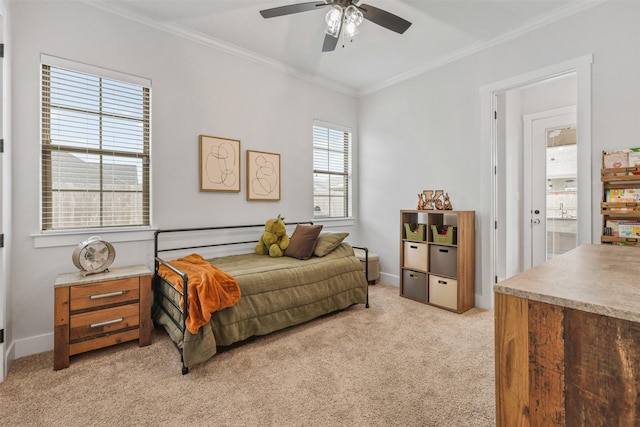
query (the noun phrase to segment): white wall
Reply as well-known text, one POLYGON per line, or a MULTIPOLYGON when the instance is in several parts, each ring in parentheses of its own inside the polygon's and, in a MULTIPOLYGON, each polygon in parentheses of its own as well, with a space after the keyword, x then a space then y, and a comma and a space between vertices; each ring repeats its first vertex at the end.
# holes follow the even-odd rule
MULTIPOLYGON (((75 245, 91 234, 66 238, 70 245, 40 248, 33 247, 40 230, 39 218, 40 170, 39 103, 40 57, 42 53, 152 79, 152 226, 160 228, 263 223, 267 219, 282 213, 290 222, 312 219, 312 157, 311 136, 313 120, 317 119, 351 127, 357 144, 357 103, 354 98, 310 83, 214 49, 105 12, 81 2, 22 1, 10 3, 13 62, 13 103, 13 226, 11 290, 12 334, 16 346, 15 357, 51 349, 53 345, 53 284, 58 274, 75 270, 70 258, 75 245), (246 149, 280 153, 282 186, 281 202, 247 202, 244 187, 244 159, 242 166, 242 191, 238 193, 199 193, 198 134, 211 135, 241 140, 242 160, 246 149)), ((152 268, 152 241, 116 242, 117 255, 113 266, 145 264, 152 268)), ((57 244, 58 239, 37 239, 45 245, 57 244)), ((344 227, 355 241, 357 237, 354 227, 344 227)))
MULTIPOLYGON (((476 303, 485 306, 491 305, 492 281, 488 273, 490 269, 489 242, 491 231, 491 148, 482 134, 480 88, 487 85, 593 53, 592 78, 592 178, 593 200, 599 200, 601 188, 599 180, 600 151, 619 146, 621 141, 638 141, 640 129, 640 50, 637 43, 640 38, 640 2, 609 1, 569 17, 396 85, 362 98, 360 104, 361 218, 359 225, 369 247, 379 253, 384 279, 397 282, 399 267, 399 209, 415 209, 416 194, 424 189, 443 189, 449 192, 455 209, 476 211, 476 303)), ((598 206, 593 202, 592 240, 597 243, 600 230, 598 206)))

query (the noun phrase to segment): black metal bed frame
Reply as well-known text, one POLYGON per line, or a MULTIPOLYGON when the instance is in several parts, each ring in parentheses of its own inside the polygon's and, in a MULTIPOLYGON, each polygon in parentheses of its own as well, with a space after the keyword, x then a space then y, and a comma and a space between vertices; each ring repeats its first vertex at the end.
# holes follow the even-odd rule
MULTIPOLYGON (((180 271, 164 260, 159 257, 159 253, 164 252, 175 252, 184 250, 210 248, 226 246, 257 243, 257 239, 251 241, 227 242, 191 246, 160 249, 159 242, 159 235, 167 233, 184 233, 191 232, 242 229, 248 229, 264 227, 264 224, 256 225, 245 225, 189 228, 163 229, 159 229, 154 232, 154 275, 153 279, 154 297, 154 311, 157 309, 162 310, 182 333, 184 338, 186 327, 186 321, 188 314, 188 278, 187 274, 180 271), (183 284, 183 291, 179 291, 174 285, 157 274, 161 264, 165 266, 180 276, 183 284), (180 308, 179 304, 174 301, 161 289, 160 282, 162 280, 173 288, 182 298, 184 308, 180 308), (177 322, 160 301, 167 300, 176 309, 181 313, 182 322, 177 322)), ((368 247, 352 246, 353 248, 362 249, 365 253, 365 276, 368 286, 369 282, 368 261, 368 247)), ((180 352, 182 367, 182 375, 189 373, 189 368, 185 366, 184 361, 183 349, 179 347, 178 343, 174 343, 180 352)), ((287 225, 310 224, 314 223, 310 221, 304 222, 288 222, 287 225)), ((369 308, 369 294, 367 285, 366 303, 364 307, 369 308)))

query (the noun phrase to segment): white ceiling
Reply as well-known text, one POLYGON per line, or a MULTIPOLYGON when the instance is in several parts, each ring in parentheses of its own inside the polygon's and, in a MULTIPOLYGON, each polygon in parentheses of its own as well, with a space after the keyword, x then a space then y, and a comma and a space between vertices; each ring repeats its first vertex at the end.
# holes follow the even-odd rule
POLYGON ((246 58, 354 95, 366 94, 394 83, 569 15, 598 3, 603 0, 362 0, 359 4, 368 4, 388 11, 412 22, 412 26, 401 35, 365 20, 352 42, 342 43, 332 52, 321 52, 325 29, 324 16, 328 8, 268 19, 261 18, 259 10, 308 1, 303 0, 83 0, 87 3, 136 20, 198 41, 246 58))

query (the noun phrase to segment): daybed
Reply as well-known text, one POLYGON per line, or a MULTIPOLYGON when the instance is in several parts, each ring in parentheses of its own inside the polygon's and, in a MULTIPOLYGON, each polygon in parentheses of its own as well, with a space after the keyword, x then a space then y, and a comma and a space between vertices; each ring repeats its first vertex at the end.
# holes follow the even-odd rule
POLYGON ((185 295, 193 291, 189 286, 188 275, 175 268, 168 259, 173 259, 171 252, 218 250, 227 245, 249 245, 256 241, 232 241, 263 225, 240 226, 161 230, 155 232, 154 322, 164 327, 180 350, 182 358, 182 371, 185 375, 190 367, 210 359, 217 351, 217 346, 227 346, 254 336, 263 335, 311 320, 325 314, 344 309, 354 304, 368 304, 368 283, 366 274, 361 263, 354 255, 353 247, 343 241, 325 256, 314 256, 309 259, 302 260, 286 256, 277 258, 251 253, 245 253, 209 258, 208 262, 237 280, 242 295, 235 305, 212 313, 209 323, 199 328, 196 334, 185 324, 189 307, 184 307, 185 295), (204 234, 209 232, 225 234, 225 242, 201 244, 204 234), (158 272, 171 270, 181 278, 177 283, 171 283, 158 272), (178 247, 185 238, 180 236, 195 236, 194 246, 178 247), (165 237, 159 242, 161 233, 165 237), (165 259, 159 257, 160 252, 165 259))

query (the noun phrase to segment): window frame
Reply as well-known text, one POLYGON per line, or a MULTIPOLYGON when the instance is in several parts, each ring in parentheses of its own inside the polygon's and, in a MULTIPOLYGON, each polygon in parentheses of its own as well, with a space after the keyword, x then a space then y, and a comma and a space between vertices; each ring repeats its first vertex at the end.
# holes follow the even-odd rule
MULTIPOLYGON (((345 220, 353 218, 353 149, 353 133, 351 128, 344 126, 318 120, 314 120, 312 128, 312 157, 313 175, 313 217, 314 221, 334 220, 345 220), (316 197, 318 196, 316 192, 316 174, 321 174, 331 176, 342 176, 345 180, 345 189, 342 197, 344 206, 346 210, 342 216, 331 215, 331 212, 323 216, 316 216, 316 197), (330 131, 342 133, 346 146, 342 152, 347 156, 341 160, 345 168, 341 171, 336 171, 316 169, 315 155, 316 151, 316 128, 320 128, 328 133, 330 131)), ((328 158, 331 150, 329 147, 326 149, 328 158)), ((329 136, 325 142, 329 143, 329 136)), ((331 198, 333 196, 329 195, 327 197, 331 198)))
MULTIPOLYGON (((123 232, 133 232, 135 240, 147 240, 147 233, 139 232, 151 230, 151 80, 103 68, 42 54, 40 64, 40 126, 41 150, 40 167, 41 179, 39 236, 48 235, 69 236, 87 232, 98 233, 110 232, 115 236, 123 232), (138 151, 120 150, 109 148, 96 150, 87 148, 78 150, 72 146, 62 145, 48 146, 51 142, 50 104, 46 104, 46 89, 45 68, 53 68, 66 70, 106 80, 138 86, 143 91, 140 123, 142 127, 142 149, 138 151), (100 206, 100 225, 94 226, 63 227, 53 228, 53 204, 48 211, 44 204, 48 201, 52 204, 54 189, 52 175, 46 176, 46 170, 51 170, 51 152, 57 148, 62 148, 62 152, 70 153, 77 151, 87 154, 93 154, 141 159, 142 171, 141 190, 135 192, 140 194, 142 198, 141 222, 135 224, 115 225, 104 225, 105 211, 100 206)), ((120 194, 123 190, 105 191, 101 188, 97 192, 101 194, 120 194)), ((36 247, 57 246, 57 243, 36 242, 36 247)), ((93 117, 110 117, 104 111, 93 117)), ((128 119, 132 117, 122 117, 128 119)))

